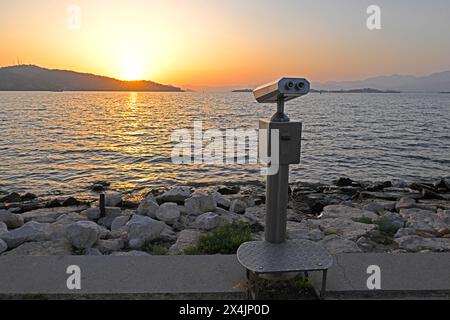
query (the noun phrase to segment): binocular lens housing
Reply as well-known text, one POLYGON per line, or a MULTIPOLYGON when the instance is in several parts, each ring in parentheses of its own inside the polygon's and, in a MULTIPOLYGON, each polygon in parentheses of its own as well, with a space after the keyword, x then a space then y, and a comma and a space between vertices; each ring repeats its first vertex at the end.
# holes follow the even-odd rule
POLYGON ((289 81, 286 85, 286 89, 289 90, 293 88, 294 88, 294 83, 291 81, 289 81))

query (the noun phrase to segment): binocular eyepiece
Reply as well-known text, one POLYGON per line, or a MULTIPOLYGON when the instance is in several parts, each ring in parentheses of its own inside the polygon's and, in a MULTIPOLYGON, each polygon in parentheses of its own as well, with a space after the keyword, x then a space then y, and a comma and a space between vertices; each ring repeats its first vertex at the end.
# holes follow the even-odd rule
POLYGON ((306 79, 302 78, 282 78, 279 80, 259 87, 254 90, 254 95, 257 101, 261 103, 276 103, 280 101, 288 101, 307 94, 310 90, 310 83, 306 79))

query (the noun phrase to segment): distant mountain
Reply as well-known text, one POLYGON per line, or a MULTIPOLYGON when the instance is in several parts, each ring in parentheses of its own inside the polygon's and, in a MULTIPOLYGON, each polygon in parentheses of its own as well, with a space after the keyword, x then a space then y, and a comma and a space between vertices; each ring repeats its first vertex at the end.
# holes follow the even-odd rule
POLYGON ((348 90, 356 88, 371 88, 383 91, 408 91, 431 92, 445 92, 450 90, 450 71, 445 71, 445 72, 430 74, 432 75, 418 77, 409 75, 397 75, 373 77, 360 81, 332 81, 324 83, 317 83, 313 84, 314 89, 319 90, 328 90, 332 91, 341 90, 348 90))
POLYGON ((172 91, 181 92, 181 89, 173 86, 160 84, 150 81, 123 81, 107 77, 84 73, 62 70, 52 70, 32 65, 20 65, 0 68, 0 91, 162 91, 167 92, 172 91))
POLYGON ((313 93, 400 93, 399 91, 387 90, 381 90, 370 88, 364 88, 362 89, 337 90, 321 90, 311 89, 310 92, 313 93))

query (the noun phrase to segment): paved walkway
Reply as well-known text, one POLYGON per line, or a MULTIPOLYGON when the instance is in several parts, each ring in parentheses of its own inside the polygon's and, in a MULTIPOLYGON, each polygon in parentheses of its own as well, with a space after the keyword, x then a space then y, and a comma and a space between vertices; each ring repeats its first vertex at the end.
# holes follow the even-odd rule
MULTIPOLYGON (((383 299, 414 298, 445 298, 450 299, 450 253, 430 253, 378 254, 358 253, 354 254, 341 254, 334 257, 334 266, 328 271, 327 293, 326 299, 352 299, 379 298, 383 299)), ((311 274, 312 282, 316 288, 320 288, 321 279, 318 274, 311 274)))
MULTIPOLYGON (((112 298, 149 299, 246 299, 245 272, 234 255, 204 256, 100 257, 73 256, 69 257, 0 257, 0 298, 96 298, 105 299, 112 298), (78 266, 81 274, 80 281, 81 289, 68 290, 67 284, 76 285, 76 272, 67 273, 68 266, 78 266)), ((328 275, 327 299, 362 299, 381 298, 385 299, 418 298, 450 298, 450 253, 410 254, 341 254, 334 257, 335 262, 328 275), (369 286, 381 289, 368 289, 368 277, 370 277, 369 286)), ((320 288, 321 280, 321 273, 311 273, 311 279, 316 288, 320 288)))

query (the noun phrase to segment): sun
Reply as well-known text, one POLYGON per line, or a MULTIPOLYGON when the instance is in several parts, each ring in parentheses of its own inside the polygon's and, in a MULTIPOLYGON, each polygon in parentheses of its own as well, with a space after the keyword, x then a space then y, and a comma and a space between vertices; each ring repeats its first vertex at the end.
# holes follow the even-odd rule
POLYGON ((127 81, 136 80, 143 80, 144 60, 141 54, 136 50, 129 50, 121 54, 120 61, 120 78, 127 81))
POLYGON ((125 62, 122 67, 122 73, 121 78, 128 81, 135 80, 141 80, 142 78, 142 70, 140 65, 135 61, 130 60, 125 62))

